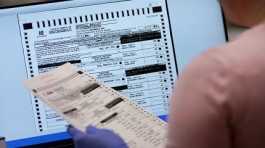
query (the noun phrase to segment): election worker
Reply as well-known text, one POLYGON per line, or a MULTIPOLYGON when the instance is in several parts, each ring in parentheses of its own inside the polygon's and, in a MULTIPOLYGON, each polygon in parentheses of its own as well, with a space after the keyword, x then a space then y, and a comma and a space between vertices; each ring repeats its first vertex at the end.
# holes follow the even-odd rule
MULTIPOLYGON (((265 148, 265 118, 263 114, 265 111, 265 18, 265 0, 220 0, 226 16, 230 22, 239 25, 252 28, 234 40, 227 44, 222 46, 210 49, 205 52, 193 61, 180 75, 175 88, 171 101, 171 106, 168 135, 167 148, 265 148)), ((69 128, 68 131, 73 137, 74 142, 77 148, 127 148, 127 146, 121 138, 110 130, 102 129, 98 129, 94 127, 88 127, 85 133, 73 128, 69 128)))

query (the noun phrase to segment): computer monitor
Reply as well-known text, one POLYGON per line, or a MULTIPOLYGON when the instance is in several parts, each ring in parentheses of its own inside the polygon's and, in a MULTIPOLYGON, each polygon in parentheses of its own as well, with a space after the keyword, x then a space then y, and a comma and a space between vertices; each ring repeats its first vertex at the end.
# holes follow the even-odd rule
POLYGON ((24 6, 17 6, 10 8, 1 8, 0 13, 0 46, 1 50, 0 59, 0 65, 1 69, 0 78, 0 136, 5 136, 9 147, 20 147, 24 146, 47 147, 52 144, 68 144, 70 137, 65 131, 67 123, 52 110, 38 99, 32 96, 23 86, 23 80, 30 78, 59 66, 67 62, 74 64, 94 75, 100 80, 125 95, 148 111, 163 119, 167 118, 171 92, 178 75, 193 58, 208 48, 224 43, 226 38, 222 13, 218 1, 208 0, 118 0, 90 0, 84 1, 78 0, 52 3, 46 3, 24 6))

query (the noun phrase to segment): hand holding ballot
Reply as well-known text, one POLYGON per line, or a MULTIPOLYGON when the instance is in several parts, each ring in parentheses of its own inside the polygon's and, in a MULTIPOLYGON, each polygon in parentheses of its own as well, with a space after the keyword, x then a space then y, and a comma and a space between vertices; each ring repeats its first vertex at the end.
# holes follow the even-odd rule
MULTIPOLYGON (((118 135, 123 138, 126 144, 131 148, 140 148, 144 147, 149 148, 163 148, 165 145, 167 132, 166 131, 167 124, 158 118, 147 112, 113 89, 104 85, 99 82, 92 76, 84 72, 71 64, 66 64, 47 73, 40 74, 40 75, 25 82, 28 89, 32 91, 33 95, 38 97, 45 103, 63 117, 69 123, 81 131, 85 132, 88 125, 100 128, 112 130, 118 135)), ((119 138, 110 132, 96 128, 97 134, 105 133, 114 139, 118 140, 119 138)), ((70 133, 74 135, 78 132, 73 129, 70 129, 70 133)), ((99 135, 93 135, 94 139, 99 135)), ((86 137, 90 136, 89 134, 83 136, 86 137)), ((79 136, 75 137, 80 141, 79 136)), ((82 133, 77 134, 82 136, 82 133)))
POLYGON ((109 130, 105 129, 100 129, 90 126, 85 130, 87 131, 83 132, 73 127, 70 127, 69 126, 68 131, 73 138, 75 145, 78 148, 87 148, 88 146, 92 148, 126 148, 128 147, 121 137, 109 130))

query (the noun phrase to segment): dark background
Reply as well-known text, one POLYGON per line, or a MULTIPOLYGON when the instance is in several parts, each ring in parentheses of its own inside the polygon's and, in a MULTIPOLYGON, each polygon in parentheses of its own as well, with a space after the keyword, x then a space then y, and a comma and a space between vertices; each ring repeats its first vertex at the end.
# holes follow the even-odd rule
POLYGON ((47 2, 51 2, 62 1, 64 0, 0 0, 0 8, 9 7, 13 7, 19 5, 25 5, 37 3, 47 2))

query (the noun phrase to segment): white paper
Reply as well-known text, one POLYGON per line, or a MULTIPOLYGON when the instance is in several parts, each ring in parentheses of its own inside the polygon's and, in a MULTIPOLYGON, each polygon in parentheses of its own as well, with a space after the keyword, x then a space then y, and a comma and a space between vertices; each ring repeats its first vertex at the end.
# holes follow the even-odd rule
MULTIPOLYGON (((173 44, 173 39, 170 34, 170 26, 168 16, 166 1, 162 0, 131 0, 87 6, 65 8, 47 11, 23 13, 18 14, 24 52, 28 77, 33 77, 41 73, 47 72, 54 68, 67 62, 74 64, 93 75, 99 80, 105 84, 117 90, 143 108, 156 116, 163 116, 168 114, 169 100, 177 73, 177 61, 173 44)), ((41 134, 51 134, 61 132, 65 130, 65 121, 52 110, 36 98, 32 98, 32 107, 34 114, 37 131, 41 134)))
POLYGON ((131 148, 160 148, 164 147, 166 140, 166 123, 158 118, 147 112, 113 89, 99 82, 92 76, 84 72, 71 64, 66 64, 46 73, 44 73, 25 82, 27 88, 31 90, 33 94, 38 97, 50 107, 63 117, 64 119, 77 128, 84 131, 88 125, 92 125, 101 128, 111 129, 122 137, 129 146, 131 148))

